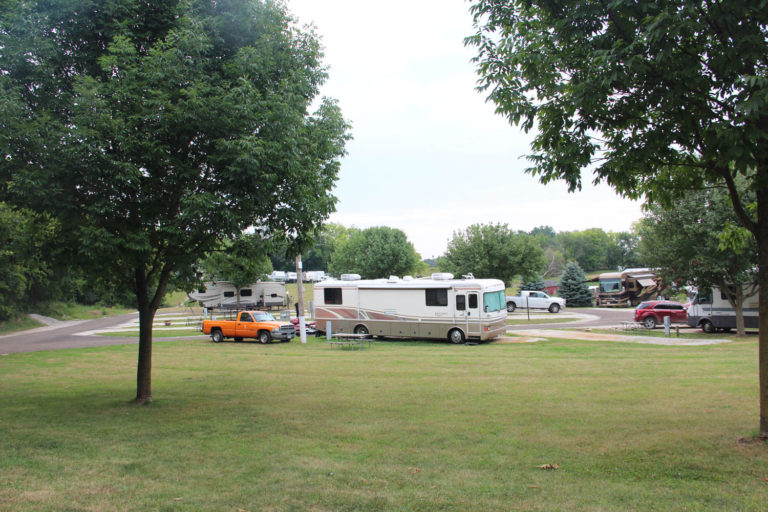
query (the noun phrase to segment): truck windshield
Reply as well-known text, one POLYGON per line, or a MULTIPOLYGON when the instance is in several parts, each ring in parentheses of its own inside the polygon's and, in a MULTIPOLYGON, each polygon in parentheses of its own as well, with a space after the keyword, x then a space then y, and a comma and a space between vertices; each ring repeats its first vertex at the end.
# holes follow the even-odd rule
POLYGON ((606 279, 600 280, 600 292, 615 292, 621 290, 621 279, 606 279))
POLYGON ((254 317, 254 321, 275 321, 274 316, 273 318, 271 314, 264 312, 256 312, 252 313, 253 317, 254 317))
POLYGON ((494 312, 503 310, 506 311, 506 302, 505 295, 504 291, 499 291, 495 292, 488 292, 483 294, 484 312, 494 312))

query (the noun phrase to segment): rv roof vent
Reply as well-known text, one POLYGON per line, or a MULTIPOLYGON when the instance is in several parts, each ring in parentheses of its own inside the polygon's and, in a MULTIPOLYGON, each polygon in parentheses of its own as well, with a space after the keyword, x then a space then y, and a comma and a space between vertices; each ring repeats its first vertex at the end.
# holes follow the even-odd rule
POLYGON ((463 279, 474 279, 474 277, 472 273, 469 273, 462 276, 463 279))
POLYGON ((395 283, 400 281, 400 279, 398 276, 392 275, 391 275, 387 281, 387 282, 391 283, 395 283))
POLYGON ((413 281, 415 277, 407 275, 403 277, 403 281, 413 281))
POLYGON ((450 280, 454 278, 454 275, 450 273, 433 273, 432 275, 432 279, 437 280, 450 280))
POLYGON ((342 274, 340 277, 342 281, 353 281, 360 280, 361 276, 358 274, 342 274))

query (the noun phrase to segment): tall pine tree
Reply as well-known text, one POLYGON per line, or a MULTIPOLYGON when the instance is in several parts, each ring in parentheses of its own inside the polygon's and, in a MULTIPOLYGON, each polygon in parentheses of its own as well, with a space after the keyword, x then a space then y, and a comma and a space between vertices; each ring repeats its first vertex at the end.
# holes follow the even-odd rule
POLYGON ((567 264, 564 274, 561 278, 558 292, 560 296, 566 299, 567 306, 572 307, 589 307, 593 306, 593 295, 590 291, 586 283, 587 280, 585 275, 578 263, 572 262, 567 264))

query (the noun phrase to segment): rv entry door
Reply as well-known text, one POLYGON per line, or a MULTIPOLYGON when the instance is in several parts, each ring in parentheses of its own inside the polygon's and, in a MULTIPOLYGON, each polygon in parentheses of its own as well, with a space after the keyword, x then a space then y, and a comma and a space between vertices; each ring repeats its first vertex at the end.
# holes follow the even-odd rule
POLYGON ((465 293, 459 291, 456 295, 456 323, 465 329, 467 336, 478 336, 481 334, 480 329, 481 321, 479 303, 479 294, 472 292, 465 293))

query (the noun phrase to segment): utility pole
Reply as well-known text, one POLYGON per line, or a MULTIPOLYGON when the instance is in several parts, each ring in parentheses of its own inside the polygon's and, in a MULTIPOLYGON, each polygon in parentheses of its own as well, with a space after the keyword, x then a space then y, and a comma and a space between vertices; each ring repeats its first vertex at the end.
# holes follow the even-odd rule
POLYGON ((296 259, 297 287, 298 302, 297 307, 297 314, 299 322, 300 332, 300 339, 302 344, 307 344, 306 325, 304 313, 304 293, 303 286, 302 263, 301 254, 297 254, 296 259))

